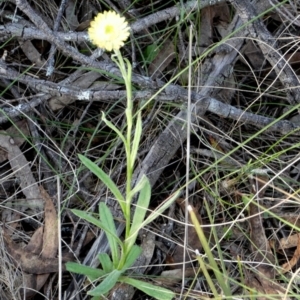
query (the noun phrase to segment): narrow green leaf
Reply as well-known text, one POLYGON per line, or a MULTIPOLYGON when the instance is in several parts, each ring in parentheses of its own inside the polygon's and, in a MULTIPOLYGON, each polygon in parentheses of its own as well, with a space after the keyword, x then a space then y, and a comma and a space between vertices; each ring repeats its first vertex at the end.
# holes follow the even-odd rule
POLYGON ((126 141, 124 136, 118 128, 112 123, 108 120, 107 120, 105 115, 103 111, 102 113, 102 119, 108 127, 109 127, 114 131, 115 131, 120 138, 123 142, 125 145, 126 143, 126 141))
POLYGON ((143 174, 142 178, 141 179, 130 192, 129 197, 131 198, 141 190, 142 190, 147 181, 147 177, 143 174))
POLYGON ((110 291, 115 285, 117 282, 119 278, 122 273, 123 272, 118 270, 114 270, 110 273, 109 273, 107 277, 94 289, 88 292, 88 295, 95 296, 99 296, 104 295, 110 291))
POLYGON ((99 207, 99 211, 100 219, 107 228, 109 228, 109 231, 105 231, 110 247, 112 258, 113 264, 114 264, 116 268, 118 264, 120 259, 119 256, 119 251, 117 243, 115 238, 113 237, 117 236, 117 232, 114 220, 112 214, 110 210, 105 203, 101 202, 100 201, 99 207))
POLYGON ((109 272, 113 271, 113 264, 108 254, 106 253, 100 253, 99 255, 98 253, 98 258, 101 264, 102 268, 105 273, 109 273, 109 272))
POLYGON ((132 221, 132 225, 130 229, 129 236, 126 240, 125 242, 129 244, 128 248, 129 247, 135 243, 137 236, 145 217, 147 210, 149 206, 151 195, 151 186, 149 181, 147 177, 143 177, 145 178, 145 183, 141 191, 140 192, 137 203, 135 209, 134 216, 132 221))
POLYGON ((175 297, 175 293, 170 290, 142 281, 127 277, 120 277, 118 282, 121 282, 129 284, 142 291, 149 296, 159 300, 171 300, 175 297))
POLYGON ((141 135, 142 133, 142 126, 141 113, 139 110, 137 117, 136 123, 134 136, 132 144, 131 154, 131 164, 132 162, 131 169, 132 167, 133 169, 136 158, 140 142, 141 135))
POLYGON ((120 246, 124 245, 123 244, 122 242, 116 234, 112 231, 111 230, 112 228, 107 227, 104 223, 90 215, 90 214, 84 211, 74 209, 70 210, 77 216, 87 221, 92 224, 93 224, 101 229, 105 232, 107 232, 109 233, 111 237, 113 237, 120 246))
POLYGON ((123 211, 125 208, 125 201, 123 196, 118 188, 108 175, 98 166, 93 162, 89 159, 84 156, 79 154, 80 155, 78 155, 82 163, 92 172, 102 181, 113 194, 118 201, 123 211))
POLYGON ((168 199, 154 211, 150 214, 146 220, 141 224, 141 227, 143 227, 150 223, 165 211, 179 196, 181 192, 180 190, 176 192, 168 199))
POLYGON ((66 265, 66 269, 70 272, 87 276, 91 281, 93 281, 107 274, 104 270, 98 269, 83 265, 73 262, 67 262, 66 265))
POLYGON ((141 247, 137 246, 138 245, 133 245, 128 254, 127 255, 126 260, 124 266, 122 270, 125 272, 129 267, 131 267, 140 255, 142 252, 142 251, 141 247))

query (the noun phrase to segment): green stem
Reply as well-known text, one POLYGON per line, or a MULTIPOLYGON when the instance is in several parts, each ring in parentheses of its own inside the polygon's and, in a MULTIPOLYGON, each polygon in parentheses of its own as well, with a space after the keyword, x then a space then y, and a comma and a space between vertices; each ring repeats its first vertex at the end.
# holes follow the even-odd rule
MULTIPOLYGON (((125 199, 126 199, 125 217, 126 221, 125 236, 125 241, 129 237, 131 221, 131 203, 132 199, 131 192, 131 184, 133 168, 133 162, 131 162, 131 149, 132 123, 132 112, 133 108, 132 97, 132 89, 131 80, 132 70, 131 65, 127 59, 126 61, 126 66, 120 51, 115 49, 115 53, 117 57, 117 63, 125 83, 127 96, 127 107, 125 111, 126 118, 127 124, 127 129, 125 149, 126 153, 127 165, 126 176, 127 174, 126 183, 126 195, 125 199), (127 70, 125 69, 127 64, 127 70)), ((125 250, 124 248, 125 256, 129 251, 131 249, 127 249, 127 245, 125 243, 125 250)))

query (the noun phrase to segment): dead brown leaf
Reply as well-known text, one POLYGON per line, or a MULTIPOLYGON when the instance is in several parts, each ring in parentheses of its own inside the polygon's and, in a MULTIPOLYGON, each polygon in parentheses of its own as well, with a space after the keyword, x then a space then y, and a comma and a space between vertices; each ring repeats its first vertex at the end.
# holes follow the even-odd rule
POLYGON ((292 258, 286 263, 282 265, 283 270, 284 269, 283 273, 285 273, 291 270, 297 263, 300 257, 300 234, 297 234, 298 238, 298 242, 297 247, 292 258))
POLYGON ((16 266, 21 268, 24 272, 32 274, 42 274, 56 272, 58 271, 58 258, 44 258, 37 254, 27 251, 23 249, 11 239, 11 237, 7 234, 6 230, 3 230, 3 236, 7 251, 13 259, 16 266))
POLYGON ((45 190, 41 185, 40 187, 40 191, 43 198, 45 202, 45 207, 44 212, 45 218, 45 222, 43 238, 43 247, 42 251, 41 256, 45 258, 52 258, 56 256, 58 249, 58 236, 57 217, 56 210, 52 200, 48 193, 45 190))
POLYGON ((45 201, 44 216, 44 221, 45 225, 43 227, 39 227, 32 236, 27 246, 22 250, 20 246, 13 242, 6 230, 3 232, 4 238, 8 251, 13 258, 16 265, 21 267, 23 272, 24 280, 23 294, 25 295, 26 299, 30 299, 32 297, 43 287, 51 272, 58 272, 58 261, 56 257, 58 246, 58 239, 57 216, 54 204, 51 198, 44 188, 40 186, 41 195, 45 201))
MULTIPOLYGON (((41 258, 51 259, 56 257, 57 252, 58 248, 58 237, 57 216, 56 212, 55 207, 51 198, 45 189, 40 185, 40 191, 43 198, 45 202, 44 215, 44 227, 40 227, 35 233, 32 237, 29 243, 25 249, 32 252, 36 254, 40 254, 41 258), (35 236, 42 228, 42 234, 39 235, 38 240, 36 240, 35 236)), ((28 274, 24 273, 26 274, 26 278, 24 290, 26 289, 26 298, 28 299, 36 294, 36 291, 39 291, 44 285, 50 274, 28 274)))
MULTIPOLYGON (((23 271, 24 285, 23 283, 22 295, 27 299, 29 299, 36 294, 36 293, 40 288, 38 287, 37 276, 43 276, 45 275, 41 275, 29 274, 23 271)), ((23 249, 26 251, 31 252, 38 255, 42 250, 43 230, 43 226, 41 226, 35 231, 26 247, 23 249)))
POLYGON ((294 247, 296 247, 299 243, 299 241, 300 237, 298 232, 297 234, 291 235, 285 238, 280 239, 279 241, 279 245, 277 245, 275 241, 271 241, 271 247, 275 249, 275 250, 278 249, 284 250, 282 249, 288 249, 294 247))

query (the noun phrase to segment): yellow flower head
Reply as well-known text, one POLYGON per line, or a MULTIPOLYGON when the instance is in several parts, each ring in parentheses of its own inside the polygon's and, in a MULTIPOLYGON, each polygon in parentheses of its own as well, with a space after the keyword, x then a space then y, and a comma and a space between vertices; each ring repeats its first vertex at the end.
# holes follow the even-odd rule
POLYGON ((95 45, 108 51, 117 50, 121 48, 129 36, 129 29, 128 24, 124 17, 122 17, 113 11, 105 11, 104 13, 99 13, 91 23, 88 29, 88 34, 90 39, 95 45))

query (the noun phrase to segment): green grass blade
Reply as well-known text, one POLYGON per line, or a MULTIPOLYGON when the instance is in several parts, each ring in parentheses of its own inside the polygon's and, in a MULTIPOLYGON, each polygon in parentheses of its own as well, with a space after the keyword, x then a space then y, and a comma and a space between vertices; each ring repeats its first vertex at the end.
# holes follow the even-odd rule
POLYGON ((177 191, 161 205, 154 211, 150 214, 146 220, 141 224, 141 227, 143 227, 150 223, 165 211, 179 196, 181 192, 179 189, 178 191, 177 191))
POLYGON ((199 239, 206 254, 210 265, 224 294, 227 298, 231 299, 231 291, 228 285, 227 285, 222 273, 221 273, 219 268, 216 262, 208 243, 202 228, 191 206, 188 206, 188 210, 190 215, 191 220, 194 226, 199 239))

